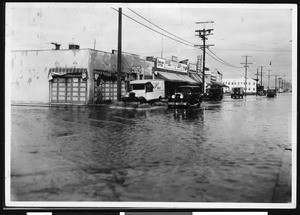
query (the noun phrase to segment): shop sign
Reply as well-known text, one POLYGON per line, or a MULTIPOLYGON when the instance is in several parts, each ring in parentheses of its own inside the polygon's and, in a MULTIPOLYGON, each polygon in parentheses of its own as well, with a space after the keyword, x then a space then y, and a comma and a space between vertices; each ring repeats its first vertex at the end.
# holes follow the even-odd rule
POLYGON ((177 70, 182 70, 182 64, 178 63, 176 69, 177 70))
POLYGON ((182 64, 182 72, 188 73, 187 72, 188 70, 188 66, 184 64, 182 64))
POLYGON ((196 72, 196 68, 197 70, 196 65, 197 64, 194 64, 190 63, 189 66, 189 71, 196 72))
POLYGON ((165 68, 165 60, 160 58, 157 58, 157 68, 165 68))
POLYGON ((175 70, 176 69, 176 65, 170 60, 169 59, 165 61, 165 67, 166 69, 175 70))
POLYGON ((161 68, 174 71, 185 72, 187 73, 187 67, 188 69, 187 65, 175 62, 170 60, 171 59, 166 60, 166 59, 157 58, 157 68, 161 68))
POLYGON ((171 59, 172 61, 177 62, 178 62, 178 57, 176 56, 172 56, 171 59))

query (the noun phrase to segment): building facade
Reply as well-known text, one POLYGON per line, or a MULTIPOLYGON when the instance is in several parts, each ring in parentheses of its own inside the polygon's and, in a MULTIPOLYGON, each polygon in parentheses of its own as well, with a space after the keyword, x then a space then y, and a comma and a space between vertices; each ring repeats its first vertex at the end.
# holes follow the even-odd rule
POLYGON ((185 63, 179 63, 176 59, 178 59, 173 57, 170 59, 156 58, 152 60, 154 60, 153 75, 153 79, 160 79, 165 80, 166 97, 171 96, 175 92, 177 87, 181 85, 199 85, 200 83, 200 78, 196 80, 194 78, 198 75, 191 70, 191 73, 189 73, 189 65, 185 63), (193 74, 195 77, 189 77, 193 74))
MULTIPOLYGON (((7 71, 11 82, 11 98, 12 104, 21 103, 65 104, 75 104, 84 105, 98 103, 105 101, 115 101, 117 98, 117 53, 113 52, 111 53, 90 49, 67 49, 63 50, 41 50, 19 51, 12 51, 11 58, 11 71, 7 71)), ((121 79, 122 85, 122 95, 125 95, 129 81, 138 79, 151 78, 152 74, 153 63, 139 58, 139 56, 125 53, 122 53, 122 75, 121 79)))
POLYGON ((224 92, 231 92, 232 88, 237 87, 242 87, 244 88, 244 92, 248 94, 255 94, 257 91, 257 81, 253 79, 249 78, 247 78, 247 82, 245 82, 245 77, 239 77, 241 78, 225 79, 222 80, 223 84, 227 85, 228 87, 229 88, 224 88, 224 92))

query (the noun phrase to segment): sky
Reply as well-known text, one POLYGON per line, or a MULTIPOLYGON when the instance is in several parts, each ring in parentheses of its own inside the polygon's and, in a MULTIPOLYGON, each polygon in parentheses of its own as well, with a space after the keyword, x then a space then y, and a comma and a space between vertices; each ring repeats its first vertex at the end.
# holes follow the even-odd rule
POLYGON ((268 73, 270 73, 270 85, 274 85, 275 75, 288 81, 295 79, 296 51, 296 19, 297 9, 295 5, 285 4, 196 4, 120 3, 108 4, 97 3, 6 3, 6 50, 30 50, 53 49, 52 41, 61 44, 61 49, 67 49, 69 43, 76 43, 82 48, 89 48, 109 52, 117 48, 118 40, 118 8, 122 8, 122 51, 140 55, 141 59, 147 56, 164 57, 177 56, 179 60, 189 59, 190 62, 196 62, 198 55, 202 55, 203 51, 193 45, 202 45, 203 41, 197 36, 195 30, 204 29, 214 29, 205 44, 212 45, 206 53, 206 64, 212 69, 216 69, 222 73, 224 78, 238 78, 245 75, 245 56, 248 55, 249 67, 247 71, 247 78, 256 78, 256 72, 259 71, 259 80, 262 65, 263 77, 263 84, 268 86, 268 73), (162 33, 183 43, 182 44, 160 34, 162 33), (213 23, 201 24, 195 22, 213 21, 213 23), (160 29, 166 30, 174 35, 169 34, 160 29), (145 20, 152 22, 155 26, 145 20), (155 32, 145 26, 152 28, 155 32))

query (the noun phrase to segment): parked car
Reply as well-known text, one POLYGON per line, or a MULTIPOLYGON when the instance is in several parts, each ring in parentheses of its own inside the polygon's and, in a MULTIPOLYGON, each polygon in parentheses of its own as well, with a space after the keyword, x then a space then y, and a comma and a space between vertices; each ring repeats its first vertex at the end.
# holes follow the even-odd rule
POLYGON ((267 95, 265 96, 270 97, 276 97, 277 95, 276 89, 268 89, 267 91, 267 95))
POLYGON ((177 88, 177 92, 174 94, 169 98, 168 99, 168 107, 171 108, 189 108, 194 106, 199 108, 202 102, 202 96, 200 92, 200 88, 199 86, 195 86, 185 85, 177 88))
POLYGON ((236 87, 232 88, 231 94, 231 98, 243 98, 244 92, 243 88, 241 87, 236 87))
POLYGON ((214 88, 210 88, 206 89, 206 94, 205 92, 204 99, 207 100, 222 100, 223 98, 223 88, 221 87, 216 87, 214 88))

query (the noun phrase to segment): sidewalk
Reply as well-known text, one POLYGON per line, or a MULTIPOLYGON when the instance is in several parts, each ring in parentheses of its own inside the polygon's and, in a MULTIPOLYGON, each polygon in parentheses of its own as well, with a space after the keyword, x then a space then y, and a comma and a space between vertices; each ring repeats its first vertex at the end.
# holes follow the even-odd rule
POLYGON ((292 196, 291 189, 291 185, 292 177, 291 179, 292 163, 292 150, 288 148, 286 148, 283 155, 282 164, 279 175, 276 185, 274 193, 272 202, 277 203, 286 203, 291 202, 291 194, 292 196))

